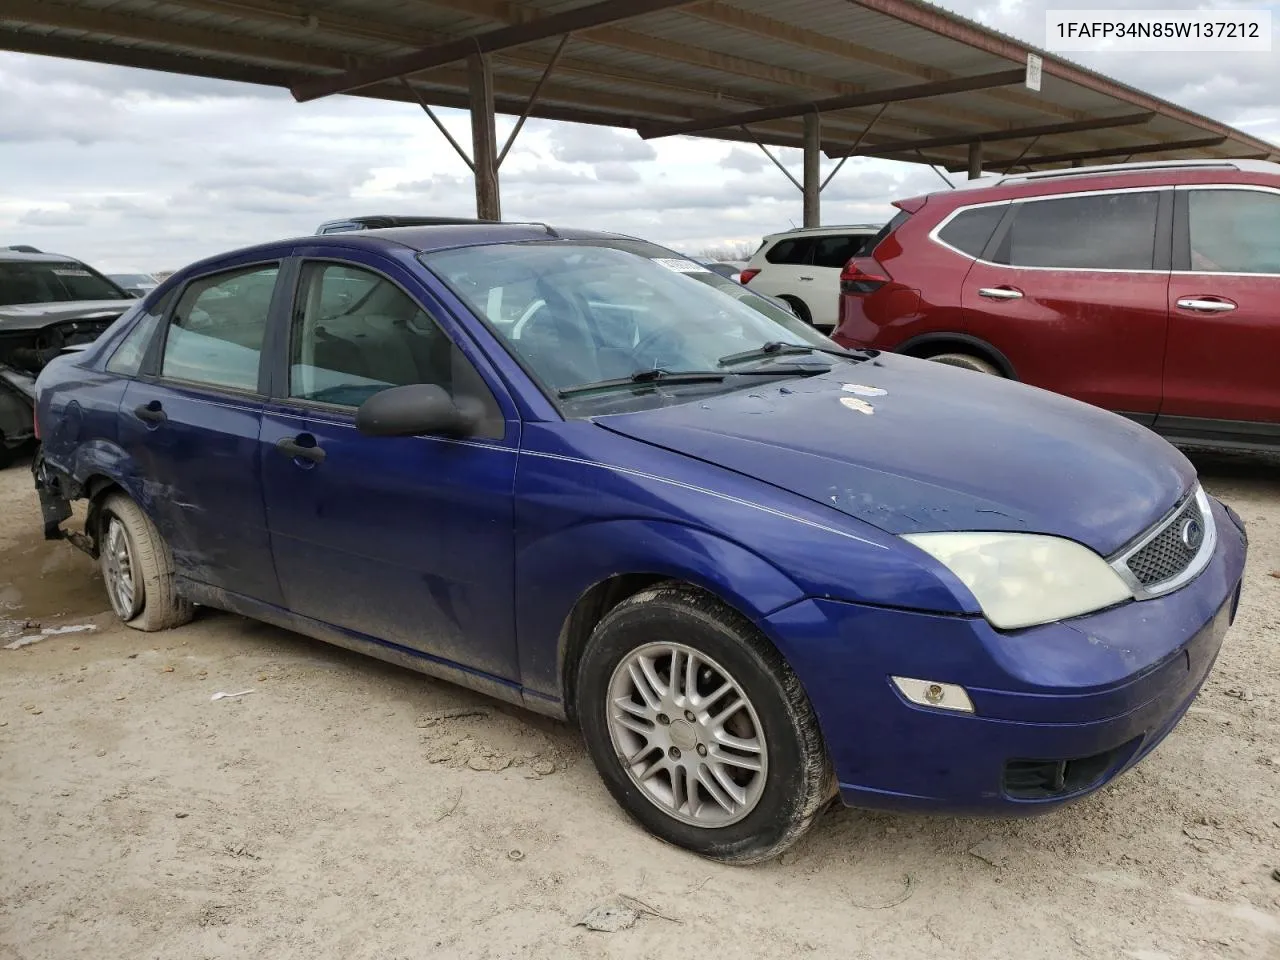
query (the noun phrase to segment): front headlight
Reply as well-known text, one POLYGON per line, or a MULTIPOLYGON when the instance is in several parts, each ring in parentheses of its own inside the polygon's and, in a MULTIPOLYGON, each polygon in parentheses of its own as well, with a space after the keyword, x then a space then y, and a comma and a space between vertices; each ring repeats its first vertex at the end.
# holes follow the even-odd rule
POLYGON ((1131 589, 1102 557, 1077 542, 1051 536, 992 532, 943 532, 903 535, 903 539, 926 551, 955 574, 971 590, 987 620, 999 629, 1014 629, 1055 621, 1087 613, 1133 598, 1131 589))

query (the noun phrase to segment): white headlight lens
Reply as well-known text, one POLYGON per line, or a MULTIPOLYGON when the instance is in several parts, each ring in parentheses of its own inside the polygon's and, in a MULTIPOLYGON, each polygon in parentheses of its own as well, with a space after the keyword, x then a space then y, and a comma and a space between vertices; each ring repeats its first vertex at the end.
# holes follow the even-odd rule
POLYGON ((1102 557, 1074 541, 1044 535, 972 532, 944 532, 906 535, 902 538, 929 553, 957 576, 968 587, 980 605, 984 615, 996 628, 1013 629, 1055 621, 1088 613, 1132 598, 1132 591, 1102 557))

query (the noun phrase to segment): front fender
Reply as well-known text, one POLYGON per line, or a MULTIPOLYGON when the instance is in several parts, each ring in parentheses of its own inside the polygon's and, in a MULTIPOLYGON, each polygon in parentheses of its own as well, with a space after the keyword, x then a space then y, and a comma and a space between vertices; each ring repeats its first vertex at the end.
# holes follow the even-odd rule
POLYGON ((621 519, 600 521, 565 528, 528 545, 516 555, 516 620, 522 682, 532 692, 559 700, 561 695, 562 628, 580 598, 596 585, 618 574, 646 574, 685 581, 712 593, 755 622, 804 596, 803 590, 774 565, 741 546, 719 536, 680 523, 651 519, 621 519))

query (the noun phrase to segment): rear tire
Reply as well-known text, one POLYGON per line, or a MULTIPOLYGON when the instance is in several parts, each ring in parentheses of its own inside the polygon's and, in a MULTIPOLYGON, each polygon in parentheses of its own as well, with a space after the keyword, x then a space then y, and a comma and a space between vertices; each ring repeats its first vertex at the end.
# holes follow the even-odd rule
POLYGON ((798 298, 793 296, 782 296, 778 298, 785 301, 792 307, 798 319, 810 326, 814 326, 811 313, 806 304, 798 298))
POLYGON ((796 676, 773 646, 741 615, 706 594, 685 585, 670 583, 642 591, 613 608, 596 627, 579 664, 576 700, 577 716, 594 763, 614 798, 637 821, 660 839, 723 863, 749 864, 777 856, 809 830, 834 793, 834 779, 814 712, 796 676))
POLYGON ((998 377, 1003 376, 996 366, 983 358, 970 354, 958 352, 948 352, 926 358, 932 361, 998 377))
POLYGON ((116 492, 105 499, 98 513, 98 540, 99 562, 113 611, 126 624, 141 631, 153 632, 179 626, 190 621, 194 615, 191 602, 179 596, 176 590, 172 553, 149 517, 127 496, 116 492))

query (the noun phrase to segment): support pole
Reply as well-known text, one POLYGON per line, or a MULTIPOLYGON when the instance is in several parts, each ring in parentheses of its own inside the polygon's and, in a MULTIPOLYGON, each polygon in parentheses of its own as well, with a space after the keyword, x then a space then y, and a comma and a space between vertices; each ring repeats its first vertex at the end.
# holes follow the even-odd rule
POLYGON ((472 157, 474 173, 477 218, 493 220, 501 220, 500 195, 497 168, 497 150, 492 73, 486 56, 476 53, 468 58, 470 97, 470 111, 473 145, 472 157))
POLYGON ((820 194, 822 185, 820 168, 821 152, 821 116, 816 111, 804 114, 803 203, 803 226, 808 227, 817 227, 821 225, 820 194))
POLYGON ((970 143, 968 147, 968 179, 972 180, 980 178, 982 174, 983 150, 983 145, 982 141, 978 140, 970 143))

